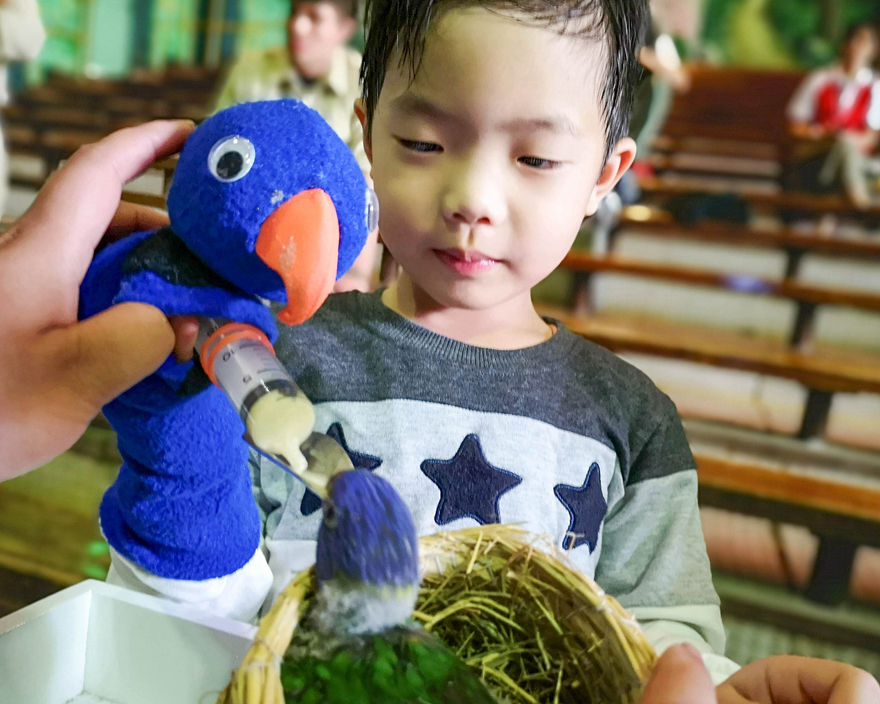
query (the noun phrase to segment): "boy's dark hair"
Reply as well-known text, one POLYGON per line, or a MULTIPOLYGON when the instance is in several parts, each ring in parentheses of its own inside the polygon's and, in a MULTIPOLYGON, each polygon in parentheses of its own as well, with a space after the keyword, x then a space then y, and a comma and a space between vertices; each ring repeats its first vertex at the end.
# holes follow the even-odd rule
POLYGON ((367 0, 365 12, 366 41, 361 73, 368 130, 371 124, 388 65, 394 55, 398 55, 401 66, 408 65, 413 77, 417 73, 427 34, 443 13, 453 9, 469 7, 481 7, 498 12, 512 12, 529 17, 536 26, 559 28, 560 33, 607 41, 609 62, 606 78, 602 91, 603 115, 606 125, 606 160, 617 141, 627 135, 632 108, 633 88, 640 73, 638 54, 644 40, 649 21, 647 0, 367 0))
POLYGON ((327 2, 337 7, 341 16, 345 17, 358 18, 359 4, 359 0, 291 0, 291 16, 299 4, 318 2, 327 2))

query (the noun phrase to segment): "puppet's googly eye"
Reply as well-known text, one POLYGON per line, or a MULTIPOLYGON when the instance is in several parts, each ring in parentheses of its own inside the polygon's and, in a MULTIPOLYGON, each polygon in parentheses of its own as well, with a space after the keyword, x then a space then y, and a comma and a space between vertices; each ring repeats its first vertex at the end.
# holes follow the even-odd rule
POLYGON ((249 140, 240 136, 230 136, 219 140, 212 148, 208 157, 208 167, 212 175, 221 182, 231 182, 241 179, 251 170, 255 159, 255 148, 249 140))
POLYGON ((377 196, 375 192, 372 188, 368 188, 366 195, 366 216, 367 232, 372 233, 378 227, 379 221, 379 204, 377 196))

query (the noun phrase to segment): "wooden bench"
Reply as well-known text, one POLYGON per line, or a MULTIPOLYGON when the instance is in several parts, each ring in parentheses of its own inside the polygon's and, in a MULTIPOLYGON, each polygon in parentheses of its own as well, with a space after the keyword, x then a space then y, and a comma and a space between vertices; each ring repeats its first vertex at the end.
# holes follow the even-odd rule
MULTIPOLYGON (((218 70, 173 68, 163 72, 144 72, 125 80, 90 79, 51 74, 45 84, 23 91, 16 95, 14 104, 4 108, 4 133, 10 155, 33 157, 42 163, 36 172, 19 173, 12 169, 10 177, 11 184, 37 190, 52 171, 82 145, 95 141, 118 128, 158 118, 189 118, 197 121, 205 118, 210 112, 218 70)), ((144 197, 140 200, 157 208, 164 204, 154 198, 144 197)))
POLYGON ((654 154, 650 162, 661 173, 706 177, 731 175, 775 182, 781 174, 781 164, 788 156, 791 144, 785 114, 787 103, 804 76, 801 72, 760 70, 692 64, 688 69, 692 84, 686 93, 676 95, 662 134, 652 146, 654 154))
POLYGON ((701 504, 807 527, 815 532, 831 538, 880 548, 880 488, 852 482, 843 482, 795 471, 785 471, 743 461, 734 461, 709 455, 696 454, 701 504))
POLYGON ((699 176, 693 176, 688 178, 642 178, 639 183, 645 198, 652 203, 668 203, 674 198, 699 194, 712 194, 733 193, 743 199, 753 210, 777 214, 781 211, 797 211, 817 217, 825 215, 846 216, 851 219, 880 218, 880 206, 874 206, 858 211, 844 196, 786 192, 782 192, 777 185, 757 186, 750 182, 737 183, 735 179, 728 177, 724 180, 709 181, 699 176))
POLYGON ((560 266, 579 273, 573 293, 573 313, 585 316, 594 312, 590 283, 591 275, 598 272, 622 274, 726 290, 742 294, 763 295, 795 301, 798 307, 797 318, 789 339, 790 347, 803 348, 810 344, 816 310, 819 305, 841 306, 880 313, 880 294, 848 289, 823 287, 801 283, 791 276, 780 280, 772 280, 750 275, 725 273, 650 262, 613 255, 597 255, 581 251, 571 251, 560 266))
POLYGON ((624 209, 619 222, 610 232, 609 248, 614 247, 613 238, 622 231, 632 231, 670 240, 688 240, 716 244, 731 244, 740 246, 779 250, 787 254, 786 277, 796 276, 803 256, 808 253, 817 253, 826 257, 877 260, 880 266, 880 237, 847 237, 815 227, 809 229, 785 227, 760 227, 708 220, 690 224, 680 224, 666 210, 635 204, 624 209))
POLYGON ((635 316, 630 318, 619 315, 582 317, 561 309, 542 306, 541 312, 559 320, 576 333, 613 351, 645 354, 664 358, 688 361, 728 369, 735 369, 797 381, 808 389, 808 397, 798 436, 803 439, 816 438, 825 427, 834 392, 863 392, 880 393, 880 357, 871 354, 839 350, 826 350, 806 353, 780 345, 774 341, 746 338, 736 332, 695 330, 693 326, 635 316))
POLYGON ((763 211, 791 210, 808 215, 837 214, 856 218, 868 216, 876 219, 880 208, 868 213, 856 212, 848 201, 841 197, 800 197, 782 193, 780 179, 785 165, 795 159, 801 144, 789 134, 786 111, 789 100, 807 74, 797 71, 774 71, 697 65, 690 68, 691 88, 687 93, 676 95, 662 135, 656 140, 647 159, 657 172, 656 182, 647 181, 643 184, 653 198, 661 194, 657 187, 672 189, 673 194, 729 191, 745 197, 752 206, 763 211))

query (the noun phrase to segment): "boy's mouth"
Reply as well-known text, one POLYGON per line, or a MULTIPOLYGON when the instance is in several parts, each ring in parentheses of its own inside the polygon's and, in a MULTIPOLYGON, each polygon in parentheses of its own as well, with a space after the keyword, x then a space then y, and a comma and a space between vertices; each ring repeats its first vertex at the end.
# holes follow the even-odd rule
POLYGON ((466 251, 458 248, 451 248, 442 250, 434 249, 435 253, 442 263, 460 275, 469 276, 477 275, 488 271, 497 264, 498 260, 492 258, 475 250, 466 251))

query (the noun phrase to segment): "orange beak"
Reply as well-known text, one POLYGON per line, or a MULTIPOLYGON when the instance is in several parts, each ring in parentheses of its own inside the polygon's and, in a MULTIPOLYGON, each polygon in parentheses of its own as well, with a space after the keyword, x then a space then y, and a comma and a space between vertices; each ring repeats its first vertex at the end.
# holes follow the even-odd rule
POLYGON ((297 194, 284 203, 265 220, 256 241, 255 251, 262 261, 281 276, 287 292, 288 303, 278 316, 281 321, 290 325, 300 324, 312 316, 323 303, 331 292, 335 281, 338 262, 339 228, 335 207, 329 195, 321 189, 311 189, 297 194))

